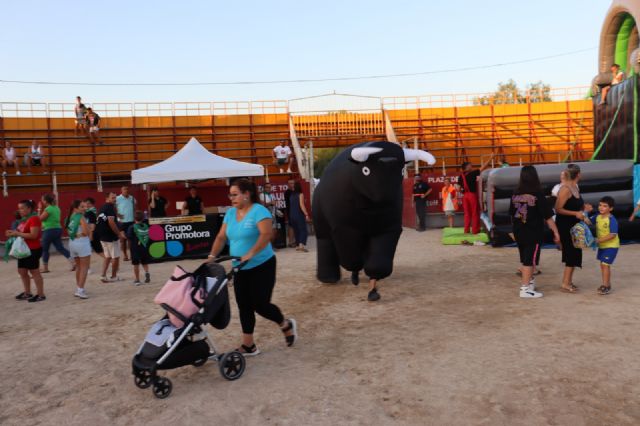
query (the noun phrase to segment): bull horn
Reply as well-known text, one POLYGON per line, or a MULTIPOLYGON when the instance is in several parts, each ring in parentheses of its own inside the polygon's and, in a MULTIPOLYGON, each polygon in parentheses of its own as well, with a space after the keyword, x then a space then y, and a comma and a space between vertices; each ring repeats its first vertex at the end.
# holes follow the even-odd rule
POLYGON ((429 165, 433 165, 437 162, 434 156, 426 151, 413 149, 403 148, 405 158, 405 162, 415 161, 417 160, 425 162, 429 165))
POLYGON ((352 149, 351 153, 351 157, 354 161, 359 162, 364 162, 368 160, 369 155, 375 154, 381 152, 384 148, 374 147, 357 147, 352 149))

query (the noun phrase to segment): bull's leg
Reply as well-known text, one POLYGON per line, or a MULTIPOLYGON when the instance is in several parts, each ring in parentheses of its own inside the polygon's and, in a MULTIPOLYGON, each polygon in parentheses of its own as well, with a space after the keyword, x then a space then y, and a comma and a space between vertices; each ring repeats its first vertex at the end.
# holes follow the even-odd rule
POLYGON ((332 231, 332 237, 338 256, 339 261, 341 266, 349 271, 354 272, 360 271, 363 267, 364 257, 364 250, 366 246, 366 242, 365 238, 358 230, 343 228, 332 231))
POLYGON ((339 261, 337 252, 333 242, 330 238, 317 238, 317 279, 324 283, 335 283, 340 280, 341 276, 339 261))
POLYGON ((393 261, 398 241, 400 236, 400 232, 390 232, 392 233, 383 234, 372 237, 369 242, 369 246, 365 257, 364 270, 367 276, 374 280, 381 280, 391 275, 393 268, 393 261))

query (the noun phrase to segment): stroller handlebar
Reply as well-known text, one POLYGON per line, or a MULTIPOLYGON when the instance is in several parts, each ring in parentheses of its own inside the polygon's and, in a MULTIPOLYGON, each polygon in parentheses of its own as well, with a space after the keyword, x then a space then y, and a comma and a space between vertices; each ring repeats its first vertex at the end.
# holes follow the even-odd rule
POLYGON ((216 263, 220 263, 231 260, 240 260, 241 258, 242 257, 234 256, 220 256, 222 257, 218 257, 213 260, 216 263))
MULTIPOLYGON (((245 266, 249 261, 246 261, 242 262, 236 266, 232 267, 232 268, 228 275, 227 274, 228 279, 232 278, 235 274, 245 266)), ((234 256, 223 256, 216 258, 213 260, 215 263, 219 263, 231 260, 240 261, 242 257, 234 256)))

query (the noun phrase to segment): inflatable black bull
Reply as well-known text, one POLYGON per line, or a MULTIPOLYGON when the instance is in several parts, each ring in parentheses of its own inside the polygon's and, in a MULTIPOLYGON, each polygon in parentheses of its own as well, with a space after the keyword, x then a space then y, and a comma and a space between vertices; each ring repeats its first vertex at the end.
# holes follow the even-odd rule
POLYGON ((313 196, 312 205, 313 219, 317 240, 317 279, 325 283, 334 283, 340 280, 340 266, 355 273, 363 269, 371 279, 383 279, 392 273, 394 255, 402 229, 403 188, 402 184, 405 162, 420 160, 435 164, 434 156, 424 151, 405 149, 395 143, 385 142, 367 142, 349 147, 332 160, 325 170, 313 196))

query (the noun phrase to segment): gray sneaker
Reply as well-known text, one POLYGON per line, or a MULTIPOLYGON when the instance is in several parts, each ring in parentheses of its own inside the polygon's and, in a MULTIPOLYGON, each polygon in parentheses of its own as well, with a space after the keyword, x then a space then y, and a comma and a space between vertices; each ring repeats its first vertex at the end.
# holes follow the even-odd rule
POLYGON ((141 281, 137 280, 134 280, 132 284, 135 286, 140 286, 142 284, 141 281))

